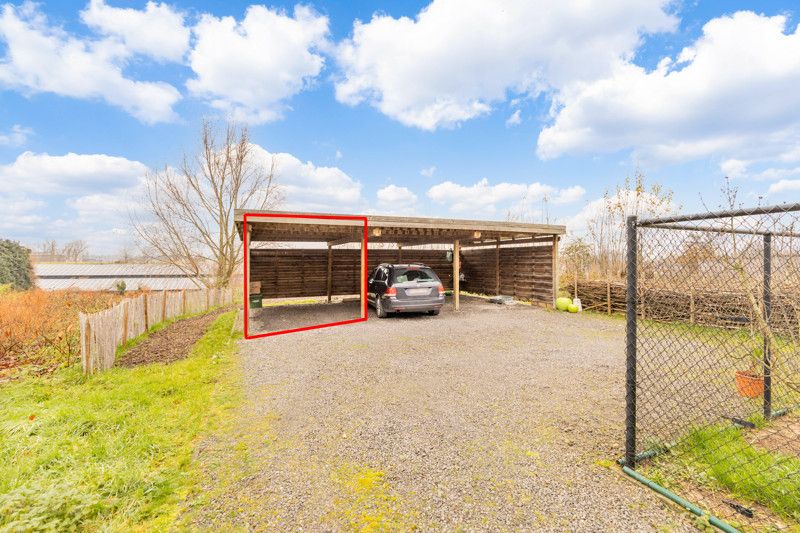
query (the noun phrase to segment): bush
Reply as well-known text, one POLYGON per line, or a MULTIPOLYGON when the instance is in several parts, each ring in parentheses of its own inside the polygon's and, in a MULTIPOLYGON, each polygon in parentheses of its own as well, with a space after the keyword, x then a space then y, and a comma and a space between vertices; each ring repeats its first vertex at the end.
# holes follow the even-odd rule
POLYGON ((124 295, 124 294, 126 290, 126 284, 124 280, 119 280, 114 284, 115 289, 120 295, 124 295))
POLYGON ((30 251, 16 242, 4 239, 0 239, 0 285, 10 284, 14 290, 25 290, 30 289, 33 285, 33 271, 30 259, 30 251))
POLYGON ((78 360, 80 349, 78 314, 98 311, 109 307, 121 299, 116 293, 64 291, 46 291, 35 289, 22 292, 9 292, 0 296, 0 380, 12 369, 23 364, 32 363, 47 366, 70 365, 78 360))

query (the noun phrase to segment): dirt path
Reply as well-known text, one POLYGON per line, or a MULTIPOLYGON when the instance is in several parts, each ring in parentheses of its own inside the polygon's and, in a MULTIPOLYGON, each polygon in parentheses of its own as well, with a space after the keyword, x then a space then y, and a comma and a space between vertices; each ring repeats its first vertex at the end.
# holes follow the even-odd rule
POLYGON ((370 319, 367 323, 242 342, 242 353, 247 399, 230 431, 204 443, 198 454, 207 476, 201 496, 193 500, 189 520, 197 528, 265 530, 278 529, 332 530, 374 528, 423 530, 463 528, 467 530, 526 529, 550 531, 639 531, 692 529, 688 518, 639 485, 622 476, 610 462, 621 454, 623 435, 624 323, 619 319, 553 313, 525 306, 503 307, 469 299, 458 314, 446 310, 438 317, 370 319))
POLYGON ((152 363, 168 363, 187 357, 192 347, 205 333, 218 316, 228 309, 219 309, 202 315, 175 322, 152 334, 122 355, 116 362, 116 366, 129 367, 152 363))

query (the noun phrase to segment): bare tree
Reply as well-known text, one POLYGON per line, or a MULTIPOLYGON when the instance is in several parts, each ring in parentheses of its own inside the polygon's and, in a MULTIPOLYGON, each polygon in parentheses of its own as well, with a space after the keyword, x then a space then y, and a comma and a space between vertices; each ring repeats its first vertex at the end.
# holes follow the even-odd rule
POLYGON ((247 128, 228 123, 220 134, 210 122, 203 121, 200 147, 195 154, 185 154, 179 168, 169 168, 149 173, 146 185, 146 192, 142 201, 144 214, 132 214, 131 218, 135 233, 143 245, 142 250, 149 257, 172 265, 210 287, 226 287, 241 260, 242 246, 234 227, 234 210, 241 208, 266 209, 275 207, 281 200, 275 180, 275 159, 265 162, 258 160, 250 141, 247 128))
POLYGON ((124 244, 118 253, 118 258, 116 262, 121 263, 130 263, 133 259, 133 255, 129 246, 124 244))
POLYGON ((55 261, 59 254, 59 248, 58 243, 54 240, 50 239, 42 242, 38 247, 39 252, 50 261, 55 261))
POLYGON ((592 245, 596 268, 600 270, 599 274, 606 276, 619 276, 623 275, 626 244, 626 220, 628 216, 653 216, 666 214, 677 209, 673 204, 673 192, 656 183, 647 187, 645 175, 637 169, 634 179, 626 178, 622 185, 618 185, 613 193, 606 190, 599 209, 587 222, 587 235, 592 245))
POLYGON ((83 259, 87 253, 89 248, 87 243, 82 240, 75 240, 67 243, 62 247, 61 253, 67 261, 77 262, 83 259))

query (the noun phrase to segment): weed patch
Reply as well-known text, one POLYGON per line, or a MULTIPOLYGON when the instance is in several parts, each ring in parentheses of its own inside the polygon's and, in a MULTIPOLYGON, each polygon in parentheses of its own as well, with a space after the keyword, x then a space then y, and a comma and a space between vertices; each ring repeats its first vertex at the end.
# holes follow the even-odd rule
POLYGON ((86 378, 76 366, 60 370, 45 378, 30 378, 2 386, 0 397, 0 530, 59 530, 82 529, 123 530, 164 530, 173 522, 178 505, 192 487, 191 455, 195 439, 210 430, 236 399, 235 343, 230 333, 235 313, 223 314, 194 346, 188 358, 169 365, 149 365, 132 368, 117 368, 86 378))

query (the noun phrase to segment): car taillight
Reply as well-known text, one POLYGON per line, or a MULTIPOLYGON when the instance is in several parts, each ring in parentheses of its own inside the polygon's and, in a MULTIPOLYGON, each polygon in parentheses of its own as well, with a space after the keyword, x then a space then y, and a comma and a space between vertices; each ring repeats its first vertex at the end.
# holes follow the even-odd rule
POLYGON ((384 294, 386 296, 396 296, 397 294, 397 289, 394 287, 388 287, 384 294))
POLYGON ((441 296, 442 295, 445 293, 445 290, 442 284, 440 283, 438 286, 438 292, 441 296))

